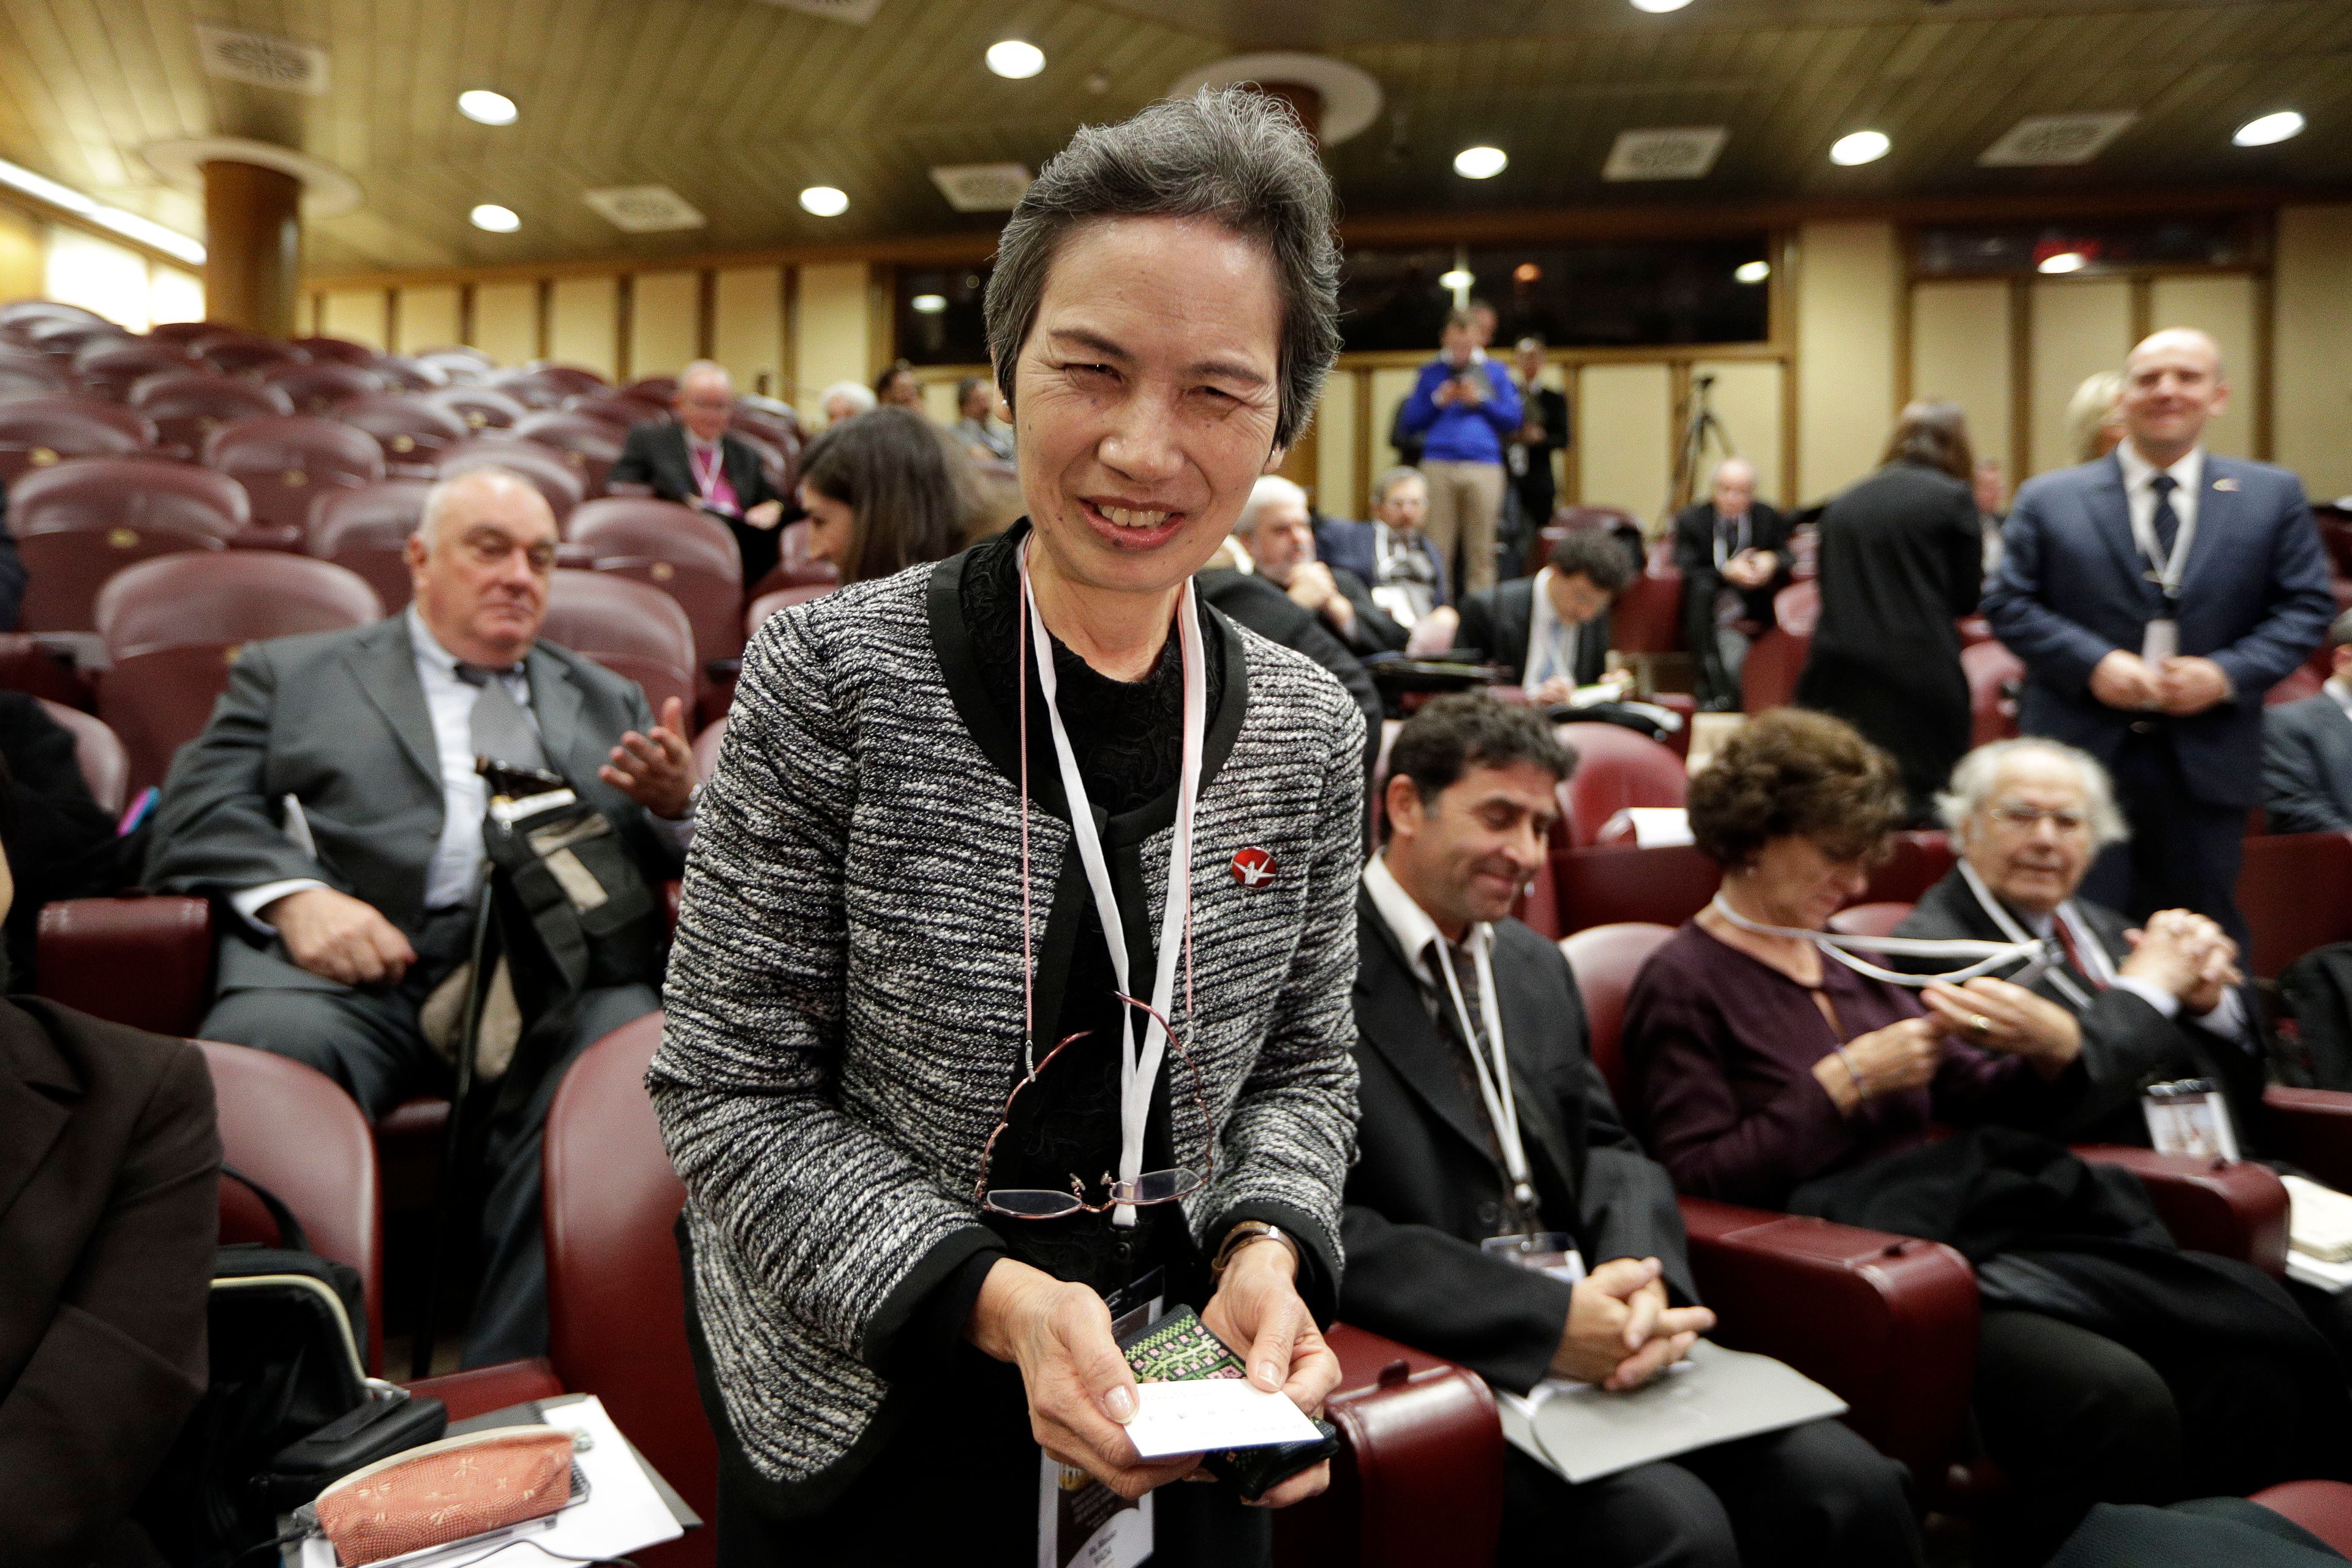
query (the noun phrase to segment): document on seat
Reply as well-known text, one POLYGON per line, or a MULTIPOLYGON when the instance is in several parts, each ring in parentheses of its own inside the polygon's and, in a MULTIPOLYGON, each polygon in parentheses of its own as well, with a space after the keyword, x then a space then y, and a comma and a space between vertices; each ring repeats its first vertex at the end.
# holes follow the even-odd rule
POLYGON ((1640 1389, 1622 1394, 1567 1379, 1550 1378, 1526 1395, 1497 1394, 1506 1439, 1572 1483, 1580 1484, 1656 1460, 1844 1413, 1848 1406, 1833 1393, 1770 1357, 1728 1350, 1702 1340, 1694 1343, 1688 1359, 1640 1389))
POLYGON ((1264 1392, 1242 1378, 1209 1378, 1188 1381, 1148 1382, 1138 1384, 1138 1411, 1125 1429, 1141 1458, 1149 1459, 1188 1454, 1321 1440, 1313 1425, 1284 1394, 1264 1392))

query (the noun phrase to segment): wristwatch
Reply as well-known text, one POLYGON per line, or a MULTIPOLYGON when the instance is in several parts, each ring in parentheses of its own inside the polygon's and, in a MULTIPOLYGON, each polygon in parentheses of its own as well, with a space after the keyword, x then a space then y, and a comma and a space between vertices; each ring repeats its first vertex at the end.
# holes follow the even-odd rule
POLYGON ((1254 1241, 1270 1239, 1280 1243, 1291 1252, 1295 1265, 1302 1260, 1299 1245, 1280 1228, 1267 1222, 1254 1219, 1240 1221, 1228 1230, 1211 1264, 1212 1282, 1219 1281, 1233 1258, 1241 1247, 1254 1241))

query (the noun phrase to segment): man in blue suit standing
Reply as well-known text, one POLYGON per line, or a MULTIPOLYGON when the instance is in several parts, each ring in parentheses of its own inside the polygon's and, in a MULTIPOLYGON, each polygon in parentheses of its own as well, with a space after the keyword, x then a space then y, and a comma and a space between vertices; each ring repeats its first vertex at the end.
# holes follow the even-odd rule
POLYGON ((2090 897, 2141 919, 2158 908, 2187 907, 2218 921, 2244 946, 2247 934, 2234 900, 2246 812, 2261 802, 2263 695, 2315 648, 2336 611, 2325 554, 2298 479, 2277 467, 2210 456, 2200 444, 2204 426, 2229 395, 2216 344, 2201 331, 2172 328, 2146 338, 2127 358, 2121 407, 2127 437, 2105 459, 2036 478, 2021 489, 2003 536, 2003 559, 1983 604, 1993 631, 2026 665, 2020 728, 2091 751, 2111 770, 2133 837, 2107 851, 2084 885, 2090 897))

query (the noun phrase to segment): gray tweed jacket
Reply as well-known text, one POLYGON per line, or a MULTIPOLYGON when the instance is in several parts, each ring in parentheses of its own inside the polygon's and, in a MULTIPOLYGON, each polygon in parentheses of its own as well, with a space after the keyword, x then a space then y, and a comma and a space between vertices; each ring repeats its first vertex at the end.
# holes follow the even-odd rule
MULTIPOLYGON (((716 1419, 761 1477, 821 1508, 895 1423, 879 1350, 914 1301, 994 1242, 971 1200, 980 1152, 1019 1072, 1024 1032, 1017 757, 1007 735, 968 721, 981 693, 955 603, 961 558, 843 591, 771 618, 748 650, 719 762, 701 797, 667 991, 667 1027, 648 1083, 685 1186, 693 1313, 716 1419)), ((1307 659, 1213 616, 1226 646, 1224 695, 1211 721, 1192 868, 1198 1013, 1176 1021, 1202 1070, 1217 1152, 1213 1184, 1182 1205, 1196 1244, 1244 1212, 1283 1214, 1337 1287, 1340 1190, 1354 1151, 1355 887, 1361 862, 1362 718, 1336 680, 1307 659), (1277 874, 1255 889, 1231 872, 1235 853, 1251 846, 1272 853, 1277 874)), ((1032 771, 1031 844, 1038 927, 1087 896, 1056 783, 1032 771)), ((1134 880, 1155 912, 1166 884, 1171 817, 1146 809, 1107 825, 1114 879, 1134 880)), ((1197 1146, 1208 1135, 1190 1094, 1168 1094, 1171 1147, 1197 1146)), ((1055 1016, 1040 986, 1041 1028, 1055 1016)))

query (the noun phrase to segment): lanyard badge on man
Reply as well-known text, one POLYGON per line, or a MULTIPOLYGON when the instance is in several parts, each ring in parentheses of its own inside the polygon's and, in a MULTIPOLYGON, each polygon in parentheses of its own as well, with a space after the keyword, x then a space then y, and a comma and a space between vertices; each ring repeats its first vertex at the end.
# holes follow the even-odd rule
POLYGON ((2162 606, 2158 616, 2146 624, 2141 658, 2147 662, 2158 665, 2178 654, 2180 587, 2195 530, 2184 525, 2170 499, 2179 483, 2168 472, 2158 470, 2148 481, 2155 500, 2147 533, 2140 542, 2151 568, 2144 576, 2158 589, 2162 606))
MULTIPOLYGON (((1204 652, 1192 582, 1183 584, 1178 616, 1183 685, 1182 758, 1149 1019, 1139 1047, 1133 1006, 1123 1006, 1121 1030, 1120 1152, 1113 1225, 1133 1226, 1150 1098, 1164 1058, 1180 949, 1189 968, 1191 881, 1194 816, 1202 773, 1206 721, 1204 652)), ((1052 645, 1031 585, 1024 550, 1021 569, 1024 597, 1073 835, 1105 935, 1115 978, 1122 994, 1132 994, 1124 926, 1092 808, 1058 705, 1052 645)))

